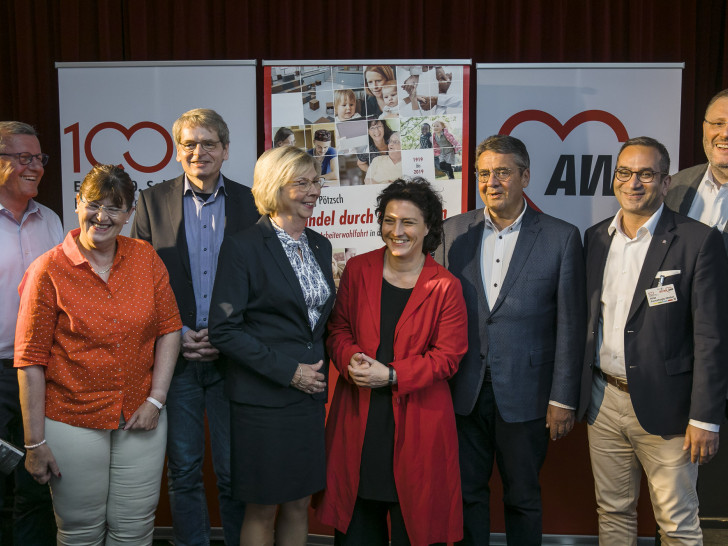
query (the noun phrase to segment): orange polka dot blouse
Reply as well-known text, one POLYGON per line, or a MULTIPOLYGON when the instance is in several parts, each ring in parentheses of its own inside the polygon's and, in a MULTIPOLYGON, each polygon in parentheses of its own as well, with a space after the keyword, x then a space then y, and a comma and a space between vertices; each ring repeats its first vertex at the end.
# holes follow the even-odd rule
POLYGON ((15 367, 41 365, 46 367, 46 417, 75 426, 96 429, 116 429, 122 413, 127 421, 150 394, 155 341, 158 337, 181 329, 182 325, 166 268, 150 244, 143 241, 117 236, 117 251, 107 283, 97 276, 74 242, 81 230, 70 231, 62 243, 36 259, 27 270, 19 288, 21 299, 15 339, 15 367))

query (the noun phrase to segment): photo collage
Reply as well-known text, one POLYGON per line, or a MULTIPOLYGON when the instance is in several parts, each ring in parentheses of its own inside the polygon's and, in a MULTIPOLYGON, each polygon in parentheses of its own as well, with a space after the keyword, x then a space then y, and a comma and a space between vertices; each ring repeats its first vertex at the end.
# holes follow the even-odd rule
POLYGON ((421 176, 432 181, 462 180, 463 86, 463 66, 381 65, 331 66, 271 66, 271 106, 272 146, 294 145, 304 149, 318 160, 327 186, 352 186, 388 183, 402 176, 421 176))

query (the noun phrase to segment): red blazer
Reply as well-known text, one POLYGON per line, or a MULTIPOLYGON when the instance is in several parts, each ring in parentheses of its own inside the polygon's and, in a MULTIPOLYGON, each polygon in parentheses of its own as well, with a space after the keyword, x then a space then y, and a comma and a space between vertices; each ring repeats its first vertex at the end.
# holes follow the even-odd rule
MULTIPOLYGON (((463 535, 462 507, 457 438, 453 405, 447 381, 456 372, 461 358, 467 349, 467 317, 460 282, 427 254, 425 264, 396 328, 393 365, 399 382, 393 388, 393 400, 395 428, 394 477, 405 523, 412 545, 459 541, 463 535)), ((374 356, 379 345, 381 294, 384 248, 353 258, 346 266, 329 323, 328 350, 340 374, 333 398, 326 429, 327 465, 327 488, 316 501, 318 519, 346 533, 352 515, 359 485, 361 453, 369 407, 371 389, 359 388, 348 380, 347 366, 353 354, 360 352, 374 356)))

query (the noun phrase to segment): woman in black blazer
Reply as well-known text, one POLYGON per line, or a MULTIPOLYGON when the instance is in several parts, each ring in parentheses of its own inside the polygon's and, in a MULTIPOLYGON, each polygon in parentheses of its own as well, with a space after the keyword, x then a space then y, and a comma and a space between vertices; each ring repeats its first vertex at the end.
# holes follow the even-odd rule
POLYGON ((226 238, 221 248, 210 313, 209 334, 211 343, 231 360, 226 375, 226 392, 231 400, 231 463, 233 494, 247 503, 241 534, 241 545, 272 545, 274 540, 278 544, 305 544, 308 531, 308 507, 311 494, 323 489, 325 484, 324 407, 327 396, 327 358, 324 341, 327 320, 335 296, 331 245, 327 239, 306 227, 321 191, 318 166, 313 157, 298 148, 287 146, 266 151, 256 162, 252 192, 262 218, 252 227, 226 238))

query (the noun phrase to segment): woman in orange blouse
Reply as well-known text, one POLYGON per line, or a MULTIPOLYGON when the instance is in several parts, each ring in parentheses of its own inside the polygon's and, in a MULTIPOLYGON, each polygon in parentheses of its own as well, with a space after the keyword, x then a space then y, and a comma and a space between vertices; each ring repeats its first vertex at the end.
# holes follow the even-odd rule
POLYGON ((96 165, 83 180, 76 203, 80 227, 68 233, 63 243, 33 261, 20 284, 21 301, 16 333, 15 354, 25 432, 26 468, 39 483, 50 482, 58 530, 58 545, 151 544, 166 443, 166 414, 163 407, 179 349, 181 322, 164 263, 148 243, 118 235, 133 210, 134 186, 128 174, 113 165, 96 165))

